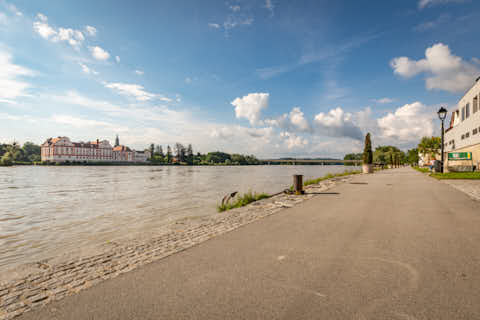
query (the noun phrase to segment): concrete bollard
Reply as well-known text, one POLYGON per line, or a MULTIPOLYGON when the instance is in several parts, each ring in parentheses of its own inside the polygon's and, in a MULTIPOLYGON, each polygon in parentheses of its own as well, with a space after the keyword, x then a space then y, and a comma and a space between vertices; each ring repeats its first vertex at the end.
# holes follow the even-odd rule
POLYGON ((296 195, 299 195, 304 194, 303 185, 303 175, 293 175, 293 181, 294 191, 296 195))

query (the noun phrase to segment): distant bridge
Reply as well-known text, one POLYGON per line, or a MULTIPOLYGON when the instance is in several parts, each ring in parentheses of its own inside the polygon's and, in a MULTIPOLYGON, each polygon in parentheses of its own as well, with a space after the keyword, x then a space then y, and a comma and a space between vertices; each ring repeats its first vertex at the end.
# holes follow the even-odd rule
POLYGON ((355 164, 360 165, 362 162, 362 160, 342 160, 328 159, 324 160, 318 159, 313 160, 303 159, 262 159, 260 161, 266 164, 279 163, 286 163, 301 164, 310 163, 327 164, 336 163, 351 164, 355 164))

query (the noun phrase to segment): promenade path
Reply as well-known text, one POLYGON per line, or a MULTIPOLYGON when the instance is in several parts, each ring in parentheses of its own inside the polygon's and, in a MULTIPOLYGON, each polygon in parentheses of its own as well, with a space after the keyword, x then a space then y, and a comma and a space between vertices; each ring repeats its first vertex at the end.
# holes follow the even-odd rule
POLYGON ((329 319, 480 319, 480 203, 445 183, 428 177, 409 168, 402 168, 369 175, 356 176, 351 183, 339 185, 325 194, 164 259, 150 264, 24 315, 18 319, 33 319, 329 319))

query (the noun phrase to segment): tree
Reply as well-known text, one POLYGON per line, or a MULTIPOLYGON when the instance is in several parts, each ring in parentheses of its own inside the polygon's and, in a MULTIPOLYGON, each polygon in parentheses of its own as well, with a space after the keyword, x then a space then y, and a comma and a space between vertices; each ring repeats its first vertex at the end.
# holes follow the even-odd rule
POLYGON ((407 151, 407 155, 406 160, 408 164, 413 165, 418 165, 419 161, 418 149, 416 148, 415 148, 407 151))
POLYGON ((172 155, 171 147, 168 144, 167 149, 166 159, 167 163, 171 164, 169 163, 171 163, 172 155))
POLYGON ((365 145, 363 155, 363 163, 366 164, 372 164, 373 162, 373 157, 371 141, 370 134, 368 132, 365 138, 365 145))
POLYGON ((430 155, 433 157, 440 153, 441 147, 441 138, 439 137, 435 137, 431 136, 433 137, 423 137, 420 142, 418 146, 418 151, 423 154, 426 155, 430 155))
POLYGON ((164 157, 163 149, 161 145, 156 146, 158 147, 158 151, 156 152, 158 152, 158 156, 162 158, 164 157))
POLYGON ((23 161, 28 161, 33 162, 42 160, 41 159, 41 147, 31 142, 25 142, 22 148, 23 152, 23 161))
POLYGON ((153 143, 151 143, 149 151, 150 151, 150 158, 153 159, 154 157, 154 155, 155 147, 153 143))
POLYGON ((186 156, 188 164, 192 165, 193 163, 194 158, 193 153, 193 149, 191 144, 189 144, 186 151, 186 156))
POLYGON ((394 160, 393 153, 390 153, 390 162, 392 169, 394 166, 394 160))

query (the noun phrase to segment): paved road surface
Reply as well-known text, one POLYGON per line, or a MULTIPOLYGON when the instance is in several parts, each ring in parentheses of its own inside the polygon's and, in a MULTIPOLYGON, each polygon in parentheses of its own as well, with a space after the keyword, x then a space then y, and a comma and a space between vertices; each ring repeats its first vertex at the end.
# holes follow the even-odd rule
POLYGON ((480 204, 454 188, 407 168, 355 177, 356 184, 344 184, 332 190, 340 194, 326 194, 175 255, 136 270, 33 312, 24 315, 20 319, 292 319, 480 319, 480 204))

